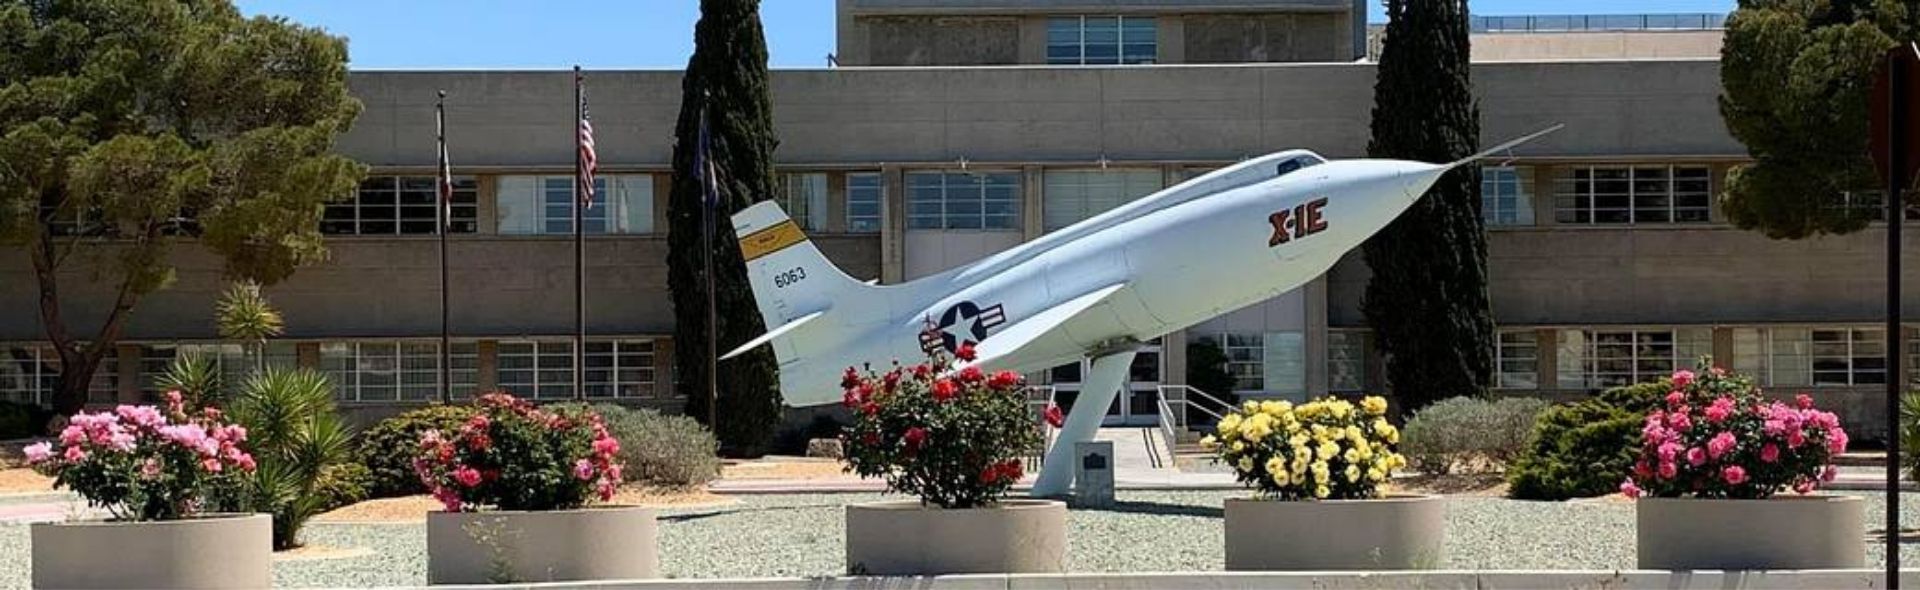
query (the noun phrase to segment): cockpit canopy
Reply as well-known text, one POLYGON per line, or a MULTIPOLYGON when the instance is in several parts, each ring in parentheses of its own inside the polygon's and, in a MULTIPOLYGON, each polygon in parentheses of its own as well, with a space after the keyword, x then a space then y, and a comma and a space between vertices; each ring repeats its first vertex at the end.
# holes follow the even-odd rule
POLYGON ((1325 163, 1326 160, 1314 153, 1301 150, 1298 153, 1282 160, 1277 164, 1275 178, 1282 176, 1301 169, 1325 163))

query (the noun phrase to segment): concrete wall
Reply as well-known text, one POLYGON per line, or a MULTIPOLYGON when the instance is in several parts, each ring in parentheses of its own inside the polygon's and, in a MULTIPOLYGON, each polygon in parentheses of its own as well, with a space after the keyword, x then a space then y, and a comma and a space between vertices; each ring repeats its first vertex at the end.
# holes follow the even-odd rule
POLYGON ((1350 14, 1344 13, 1295 13, 1291 14, 1194 14, 1183 17, 1184 45, 1183 52, 1185 63, 1307 62, 1334 62, 1354 59, 1350 14))
POLYGON ((1356 0, 1223 1, 1219 0, 837 0, 837 60, 844 66, 966 65, 1046 64, 1046 18, 1053 15, 1133 15, 1158 17, 1158 64, 1208 63, 1349 61, 1365 53, 1364 5, 1356 0), (1197 37, 1185 32, 1195 28, 1197 37))
POLYGON ((1478 62, 1540 60, 1644 59, 1719 58, 1724 31, 1716 30, 1696 31, 1602 31, 1588 32, 1496 33, 1476 34, 1471 37, 1472 60, 1478 62))
MULTIPOLYGON (((430 237, 372 238, 346 237, 329 240, 332 260, 304 270, 265 291, 286 318, 286 338, 346 338, 438 335, 439 329, 437 240, 430 237)), ((453 236, 449 246, 450 326, 456 336, 566 335, 573 332, 573 248, 570 237, 453 236)), ((666 241, 663 235, 588 238, 588 316, 590 332, 597 335, 670 335, 673 323, 666 281, 666 241)), ((212 302, 224 288, 219 260, 190 244, 171 257, 179 269, 175 286, 151 295, 136 308, 124 335, 129 339, 213 339, 212 302)), ((22 250, 0 250, 0 302, 20 312, 0 315, 0 341, 42 340, 32 270, 22 250)), ((90 334, 110 305, 113 285, 95 283, 87 271, 77 270, 63 277, 62 292, 69 323, 90 334)), ((857 276, 878 276, 878 236, 814 236, 814 240, 830 258, 857 276)))

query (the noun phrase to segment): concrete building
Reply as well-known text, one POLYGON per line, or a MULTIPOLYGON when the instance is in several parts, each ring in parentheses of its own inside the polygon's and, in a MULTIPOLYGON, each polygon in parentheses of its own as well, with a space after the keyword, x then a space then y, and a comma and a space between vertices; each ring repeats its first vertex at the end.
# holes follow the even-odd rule
MULTIPOLYGON (((1363 3, 1343 0, 839 0, 839 68, 773 72, 781 201, 833 259, 855 276, 898 283, 1020 243, 1219 165, 1286 148, 1308 148, 1334 158, 1363 156, 1374 82, 1363 3)), ((1878 227, 1847 236, 1780 242, 1726 225, 1714 204, 1727 170, 1747 156, 1722 125, 1717 108, 1719 18, 1654 15, 1562 27, 1476 22, 1474 79, 1488 142, 1562 122, 1568 127, 1483 170, 1501 393, 1563 397, 1655 377, 1709 354, 1774 389, 1810 390, 1855 422, 1872 418, 1887 374, 1880 327, 1883 235, 1878 227)), ((270 346, 273 362, 316 366, 335 376, 343 405, 374 414, 436 397, 438 297, 432 185, 434 90, 447 89, 451 152, 460 179, 451 246, 453 391, 502 388, 543 399, 570 398, 572 309, 570 73, 543 71, 382 71, 352 73, 351 87, 367 109, 337 149, 374 167, 359 193, 326 213, 332 259, 267 290, 288 318, 287 335, 270 346)), ((672 318, 666 290, 664 215, 680 75, 670 71, 588 71, 604 186, 588 213, 588 397, 671 407, 672 318)), ((1115 423, 1152 423, 1158 387, 1183 382, 1187 342, 1207 338, 1224 346, 1242 395, 1293 397, 1384 388, 1359 303, 1369 271, 1356 253, 1308 287, 1160 339, 1137 363, 1131 390, 1110 412, 1115 423)), ((142 303, 96 387, 96 401, 135 400, 151 394, 151 379, 181 350, 204 349, 233 358, 238 347, 217 342, 209 316, 221 281, 218 261, 188 246, 178 254, 179 282, 142 303)), ((0 315, 8 362, 0 366, 0 397, 42 400, 59 366, 43 348, 35 313, 0 315)), ((36 305, 30 265, 17 249, 0 254, 0 303, 20 311, 36 305)), ((66 287, 70 315, 84 326, 110 294, 77 274, 66 287)), ((1072 396, 1079 366, 1034 376, 1072 396)))

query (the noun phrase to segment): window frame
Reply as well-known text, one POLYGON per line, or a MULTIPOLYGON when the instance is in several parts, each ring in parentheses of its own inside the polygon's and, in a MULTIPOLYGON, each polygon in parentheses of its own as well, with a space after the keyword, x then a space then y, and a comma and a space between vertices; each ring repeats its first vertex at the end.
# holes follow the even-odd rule
POLYGON ((923 170, 906 172, 907 208, 907 230, 924 230, 1002 232, 1018 232, 1022 230, 1022 175, 1017 171, 993 170, 971 171, 923 170), (987 197, 994 189, 1006 189, 1009 197, 1004 199, 987 197), (916 180, 937 176, 940 181, 938 185, 915 184, 916 180), (956 204, 964 205, 970 202, 974 205, 975 212, 957 211, 956 204), (938 190, 938 200, 925 199, 921 195, 928 190, 938 190), (989 213, 989 205, 1005 205, 1006 213, 989 213), (956 184, 949 181, 959 177, 974 178, 972 182, 956 184), (970 226, 955 221, 969 218, 975 223, 970 226), (989 224, 990 220, 1005 220, 1005 225, 989 224), (938 210, 934 213, 927 212, 929 207, 938 210), (956 193, 967 198, 955 199, 956 193), (996 181, 1005 180, 1011 184, 996 181))
POLYGON ((1050 15, 1046 22, 1045 61, 1046 65, 1149 65, 1157 63, 1160 47, 1158 43, 1159 22, 1155 16, 1117 15, 1050 15), (1089 42, 1089 21, 1100 22, 1111 21, 1113 41, 1089 42), (1089 47, 1112 48, 1111 62, 1103 57, 1089 57, 1089 47), (1129 36, 1130 28, 1133 34, 1147 37, 1144 41, 1129 36), (1150 50, 1144 53, 1136 51, 1143 46, 1150 50))
POLYGON ((1540 352, 1539 332, 1531 329, 1496 330, 1494 354, 1493 388, 1507 390, 1536 390, 1540 388, 1539 370, 1540 352), (1531 365, 1531 369, 1526 371, 1510 370, 1509 363, 1531 365))
MULTIPOLYGON (((495 236, 572 236, 572 214, 577 202, 574 193, 575 176, 569 175, 532 174, 513 174, 497 176, 494 199, 496 209, 495 236), (533 216, 530 221, 513 215, 504 200, 516 200, 526 197, 507 190, 508 184, 517 185, 528 181, 532 192, 527 214, 533 216)), ((660 221, 655 214, 659 197, 654 185, 654 174, 646 171, 596 175, 594 202, 582 214, 584 234, 594 236, 619 235, 651 235, 660 233, 660 221), (631 203, 635 199, 624 191, 644 191, 644 203, 631 203)))
POLYGON ((849 172, 843 176, 843 206, 844 226, 847 233, 871 234, 881 232, 885 222, 886 185, 882 172, 849 172), (855 210, 865 208, 870 197, 873 210, 871 214, 859 213, 855 210), (871 178, 871 186, 865 181, 871 178), (861 181, 856 185, 856 178, 861 181))
POLYGON ((1556 225, 1583 226, 1696 225, 1712 223, 1712 168, 1705 164, 1611 164, 1562 167, 1555 175, 1554 219, 1556 225), (1699 191, 1681 191, 1679 186, 1683 182, 1701 182, 1699 191), (1662 170, 1662 178, 1639 178, 1643 171, 1662 170), (1642 206, 1644 201, 1657 198, 1664 201, 1664 207, 1642 206), (1683 197, 1698 200, 1701 205, 1681 207, 1679 203, 1683 197), (1642 191, 1656 182, 1664 185, 1664 191, 1642 191), (1601 207, 1600 200, 1616 200, 1621 205, 1601 207), (1683 211, 1698 214, 1698 218, 1678 219, 1683 211), (1602 192, 1600 186, 1604 182, 1614 186, 1614 190, 1602 192), (1622 218, 1602 220, 1602 213, 1611 216, 1626 215, 1622 218), (1679 173, 1684 170, 1689 174, 1684 180, 1679 173))
MULTIPOLYGON (((439 235, 439 200, 436 176, 400 174, 376 174, 362 180, 350 198, 328 203, 324 206, 320 232, 329 236, 380 236, 439 235), (383 204, 368 204, 368 198, 383 193, 391 200, 383 204), (423 192, 428 200, 424 203, 408 203, 409 197, 418 197, 423 192), (392 217, 369 218, 368 212, 381 213, 383 209, 392 217), (428 218, 408 217, 407 212, 428 212, 428 218), (411 223, 413 228, 426 223, 427 231, 407 231, 411 223), (375 231, 379 224, 391 224, 391 231, 375 231), (386 187, 369 187, 370 183, 386 182, 386 187)), ((448 214, 449 234, 473 234, 478 232, 478 179, 471 175, 453 176, 453 192, 448 214)))
POLYGON ((1519 166, 1485 166, 1480 168, 1482 220, 1486 227, 1522 227, 1535 225, 1530 186, 1532 171, 1519 166))
POLYGON ((1163 174, 1158 168, 1116 167, 1112 168, 1060 168, 1043 170, 1041 177, 1041 212, 1043 232, 1056 231, 1166 189, 1163 174), (1130 194, 1137 192, 1136 182, 1145 182, 1150 177, 1152 189, 1140 194, 1130 194), (1095 190, 1109 190, 1111 194, 1094 195, 1095 190), (1072 217, 1070 221, 1061 222, 1060 217, 1072 217))

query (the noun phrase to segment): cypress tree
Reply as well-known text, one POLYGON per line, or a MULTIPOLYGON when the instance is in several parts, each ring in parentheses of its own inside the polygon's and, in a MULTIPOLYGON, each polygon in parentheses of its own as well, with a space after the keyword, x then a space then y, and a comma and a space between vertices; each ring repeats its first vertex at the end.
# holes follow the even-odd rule
MULTIPOLYGON (((687 413, 706 424, 715 424, 708 414, 707 301, 702 252, 702 189, 693 164, 703 108, 709 124, 711 155, 718 170, 720 201, 716 208, 712 247, 719 351, 723 353, 765 331, 753 297, 730 221, 731 214, 774 194, 772 159, 776 143, 768 87, 767 52, 756 0, 701 0, 701 17, 695 27, 695 50, 684 75, 682 103, 675 130, 674 171, 669 204, 669 284, 676 322, 674 364, 677 392, 687 398, 687 413)), ((740 456, 763 455, 782 416, 776 362, 770 349, 764 348, 721 363, 717 377, 719 394, 717 436, 725 453, 740 456)))
MULTIPOLYGON (((1443 397, 1480 394, 1487 385, 1492 366, 1493 327, 1487 289, 1485 236, 1481 218, 1477 166, 1465 166, 1446 174, 1418 203, 1362 246, 1372 274, 1361 305, 1386 361, 1386 374, 1403 411, 1416 409, 1443 397)), ((1369 156, 1445 163, 1473 154, 1478 143, 1478 109, 1471 90, 1466 0, 1387 0, 1388 23, 1377 71, 1369 156)))

